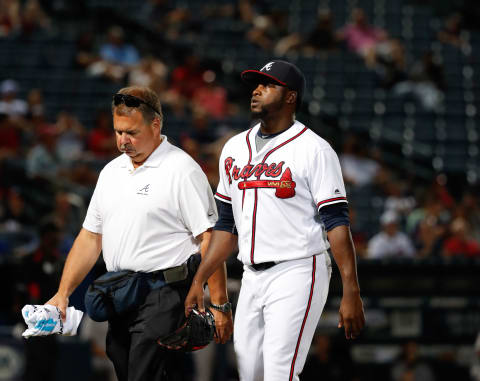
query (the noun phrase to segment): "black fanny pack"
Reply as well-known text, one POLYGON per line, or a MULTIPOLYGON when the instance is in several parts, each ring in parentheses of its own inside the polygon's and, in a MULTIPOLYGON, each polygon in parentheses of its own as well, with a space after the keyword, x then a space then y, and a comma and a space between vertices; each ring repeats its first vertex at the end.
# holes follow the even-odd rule
POLYGON ((99 322, 105 321, 129 312, 142 304, 147 296, 152 290, 160 288, 170 284, 179 284, 182 282, 189 286, 200 263, 201 259, 200 254, 194 254, 182 265, 165 270, 161 270, 149 273, 137 272, 127 270, 112 272, 108 272, 96 279, 89 287, 85 295, 85 307, 88 314, 93 320, 99 322))

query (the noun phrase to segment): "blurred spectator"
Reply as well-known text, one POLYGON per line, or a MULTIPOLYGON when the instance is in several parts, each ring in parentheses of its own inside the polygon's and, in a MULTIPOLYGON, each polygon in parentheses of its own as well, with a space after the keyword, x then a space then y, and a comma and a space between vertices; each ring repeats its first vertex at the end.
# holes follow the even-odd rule
POLYGON ((45 124, 39 128, 37 132, 38 138, 38 142, 30 151, 27 156, 26 169, 29 176, 33 178, 41 178, 49 180, 55 180, 61 167, 61 164, 56 152, 56 145, 58 137, 58 129, 53 125, 45 124))
POLYGON ((37 249, 30 255, 23 258, 24 278, 27 283, 30 297, 30 304, 42 304, 47 300, 49 295, 56 291, 63 266, 63 263, 60 258, 59 244, 60 242, 60 231, 54 223, 48 222, 40 225, 39 229, 40 243, 37 249))
POLYGON ((442 29, 438 32, 437 36, 439 41, 443 43, 452 45, 461 48, 465 43, 465 42, 461 35, 462 30, 463 18, 461 13, 457 12, 448 16, 442 29))
POLYGON ((118 155, 118 150, 116 145, 112 123, 112 118, 110 113, 106 111, 100 111, 97 115, 95 122, 95 127, 90 131, 88 139, 88 150, 93 153, 97 159, 110 159, 117 155, 118 155))
POLYGON ((0 249, 0 252, 5 251, 16 256, 22 256, 32 252, 38 245, 38 237, 33 227, 39 222, 37 213, 25 200, 20 188, 12 187, 7 190, 3 204, 3 216, 0 216, 0 235, 3 237, 0 240, 6 240, 6 250, 0 249))
POLYGON ((272 51, 275 46, 275 42, 287 34, 287 17, 284 11, 276 10, 269 13, 261 14, 255 14, 252 21, 252 27, 247 32, 247 40, 251 42, 251 43, 260 47, 266 51, 272 51))
POLYGON ((7 79, 0 83, 0 114, 6 114, 12 117, 16 117, 25 116, 28 111, 28 105, 24 100, 17 98, 18 86, 17 82, 11 79, 7 79))
POLYGON ((414 197, 410 194, 407 193, 409 188, 404 180, 396 179, 392 179, 383 185, 384 190, 386 193, 386 197, 384 205, 385 211, 389 210, 393 211, 399 215, 403 219, 407 217, 416 205, 416 201, 414 197))
POLYGON ((172 42, 192 31, 196 26, 195 19, 186 6, 180 6, 178 3, 174 5, 170 4, 170 0, 148 0, 150 1, 144 2, 138 16, 139 21, 151 28, 157 33, 172 42))
POLYGON ((421 257, 426 257, 436 255, 441 253, 441 248, 444 236, 445 236, 450 218, 450 214, 443 204, 436 195, 426 191, 426 195, 425 200, 420 201, 420 206, 414 210, 408 215, 406 223, 406 231, 413 239, 416 247, 418 251, 417 255, 421 257))
POLYGON ((140 63, 131 69, 128 76, 128 86, 142 86, 149 87, 154 90, 157 94, 161 95, 165 91, 167 87, 168 67, 161 61, 151 56, 140 59, 140 63))
MULTIPOLYGON (((194 140, 206 148, 206 145, 214 142, 217 138, 214 130, 211 125, 211 121, 208 114, 206 113, 204 109, 198 108, 194 108, 192 118, 192 130, 187 134, 194 140)), ((182 135, 185 136, 186 132, 182 135)))
POLYGON ((95 45, 95 39, 93 31, 87 31, 81 33, 78 37, 76 42, 75 65, 81 68, 86 69, 97 62, 99 62, 101 59, 97 52, 95 45))
POLYGON ((45 121, 45 111, 44 98, 43 93, 41 89, 36 88, 30 90, 28 94, 27 99, 28 108, 27 117, 34 125, 34 127, 37 127, 45 121))
POLYGON ((201 66, 199 58, 193 54, 188 54, 184 59, 183 63, 172 71, 169 89, 163 98, 164 101, 171 107, 174 114, 179 115, 183 115, 186 111, 187 107, 192 99, 196 89, 201 87, 203 84, 203 75, 204 71, 201 66))
POLYGON ((316 333, 312 344, 313 350, 308 356, 303 370, 300 376, 300 381, 315 381, 319 380, 330 381, 350 381, 357 380, 354 373, 354 365, 348 349, 339 347, 335 348, 332 344, 332 340, 329 336, 316 333))
POLYGON ((194 107, 199 107, 209 115, 215 119, 224 119, 227 115, 229 106, 227 100, 227 92, 225 88, 219 85, 216 81, 216 74, 212 70, 208 70, 203 73, 203 85, 199 87, 194 91, 192 100, 194 107))
POLYGON ((20 0, 2 0, 0 3, 0 38, 7 36, 12 33, 16 32, 20 27, 20 0))
POLYGON ((472 238, 479 242, 480 242, 480 204, 477 195, 470 191, 468 191, 463 195, 459 206, 457 209, 457 215, 465 218, 469 225, 471 229, 470 231, 472 238))
POLYGON ((85 128, 83 126, 76 117, 66 111, 62 111, 57 116, 56 129, 59 135, 56 144, 56 154, 61 162, 66 166, 79 160, 83 153, 85 144, 84 142, 86 134, 85 128))
POLYGON ((305 35, 298 33, 291 34, 281 39, 275 46, 275 54, 281 56, 294 51, 298 51, 305 55, 310 56, 322 51, 327 52, 333 50, 337 47, 337 38, 333 28, 333 15, 329 9, 319 9, 316 23, 312 31, 305 35))
POLYGON ((119 26, 115 26, 108 29, 107 42, 101 45, 100 50, 100 57, 105 60, 112 63, 127 66, 125 67, 130 67, 139 63, 140 57, 136 48, 132 45, 125 42, 125 35, 123 29, 119 26))
POLYGON ((403 347, 401 356, 393 365, 391 374, 392 378, 392 381, 433 381, 435 380, 433 372, 429 364, 422 360, 419 356, 417 343, 413 341, 408 341, 403 347))
POLYGON ((241 21, 248 24, 253 24, 255 17, 258 15, 268 14, 270 11, 270 7, 267 0, 238 0, 237 4, 239 16, 241 21))
POLYGON ((388 49, 388 36, 386 31, 382 29, 374 27, 368 23, 367 17, 363 9, 359 8, 353 8, 351 15, 351 22, 337 32, 337 38, 342 41, 346 42, 348 49, 354 52, 364 59, 367 66, 372 67, 375 65, 377 57, 377 49, 384 50, 388 49), (387 43, 383 47, 381 43, 387 43))
POLYGON ((100 111, 97 115, 95 122, 95 127, 90 131, 88 139, 88 150, 93 153, 97 159, 107 159, 112 158, 116 155, 118 155, 118 150, 115 141, 114 132, 112 124, 112 118, 110 113, 106 111, 100 111))
POLYGON ((374 69, 379 79, 379 85, 387 90, 393 88, 396 84, 406 80, 407 79, 406 66, 405 47, 399 40, 391 39, 386 44, 382 44, 382 49, 377 50, 376 59, 377 63, 374 69))
POLYGON ((27 0, 23 7, 21 15, 22 34, 27 37, 36 34, 40 31, 49 29, 51 24, 49 19, 44 11, 41 6, 38 0, 27 0))
POLYGON ((421 61, 414 64, 408 76, 408 80, 396 84, 393 89, 394 93, 400 96, 411 94, 417 99, 426 111, 435 111, 441 104, 443 97, 443 92, 445 88, 445 78, 442 64, 435 57, 432 51, 428 51, 423 56, 421 61))
MULTIPOLYGON (((109 29, 107 35, 107 41, 100 46, 99 56, 101 60, 97 60, 91 56, 89 57, 94 60, 88 67, 88 71, 91 75, 98 76, 105 76, 114 81, 119 81, 123 80, 129 71, 131 69, 140 62, 140 57, 136 48, 132 45, 125 42, 123 29, 119 26, 114 26, 109 29)), ((77 53, 77 63, 79 58, 88 62, 89 56, 85 55, 79 56, 77 53)))
POLYGON ((39 221, 32 207, 27 205, 21 192, 21 188, 12 187, 7 190, 3 208, 4 212, 1 221, 3 226, 3 230, 16 231, 20 230, 24 227, 30 227, 34 225, 39 221))
POLYGON ((381 169, 379 164, 374 160, 368 157, 367 149, 367 145, 354 135, 348 135, 345 140, 341 154, 339 158, 345 182, 354 186, 362 187, 374 183, 379 175, 381 169))
POLYGON ((382 230, 371 238, 368 244, 368 258, 373 259, 393 257, 413 257, 415 254, 415 249, 409 237, 404 233, 399 230, 399 217, 394 211, 387 211, 382 214, 380 221, 382 230))
MULTIPOLYGON (((58 229, 60 236, 59 248, 64 244, 73 244, 73 240, 77 234, 81 227, 86 210, 82 199, 77 194, 60 191, 55 194, 53 209, 52 212, 42 219, 42 223, 53 223, 58 229)), ((61 251, 67 254, 70 247, 68 247, 66 251, 61 251)))
POLYGON ((15 125, 9 117, 5 114, 0 114, 0 162, 5 159, 12 158, 18 154, 20 150, 21 136, 19 129, 15 125))
POLYGON ((450 237, 446 239, 443 245, 443 256, 448 257, 460 256, 467 257, 480 257, 480 243, 474 240, 470 235, 470 227, 467 221, 462 217, 457 217, 450 223, 450 237))
POLYGON ((203 86, 203 71, 199 58, 193 54, 188 54, 185 58, 183 64, 175 68, 172 73, 170 87, 172 91, 189 100, 192 99, 193 95, 197 88, 203 86))

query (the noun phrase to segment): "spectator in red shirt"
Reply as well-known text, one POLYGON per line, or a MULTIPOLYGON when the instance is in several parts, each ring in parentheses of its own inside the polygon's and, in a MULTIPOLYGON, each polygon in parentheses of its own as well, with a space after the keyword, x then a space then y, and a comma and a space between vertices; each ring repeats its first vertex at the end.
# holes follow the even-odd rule
POLYGON ((101 159, 106 159, 114 156, 117 152, 115 140, 113 134, 113 129, 111 125, 111 117, 109 113, 105 111, 102 111, 97 115, 95 128, 91 132, 88 138, 88 149, 94 154, 96 158, 101 159))
POLYGON ((480 244, 470 237, 470 227, 467 221, 461 217, 456 217, 450 225, 450 230, 452 234, 444 243, 443 248, 443 255, 446 257, 460 256, 469 257, 476 257, 480 256, 480 244))

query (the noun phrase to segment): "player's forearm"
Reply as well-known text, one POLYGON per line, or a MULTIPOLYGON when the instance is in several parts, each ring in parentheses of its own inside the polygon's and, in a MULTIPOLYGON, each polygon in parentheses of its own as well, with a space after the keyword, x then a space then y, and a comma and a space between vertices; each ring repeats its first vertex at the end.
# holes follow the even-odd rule
POLYGON ((214 230, 212 233, 208 248, 202 257, 202 261, 193 281, 203 284, 208 280, 213 303, 217 301, 214 297, 219 296, 225 291, 226 293, 226 272, 224 263, 234 248, 236 243, 236 237, 234 234, 224 231, 214 230), (212 292, 212 285, 213 287, 213 295, 212 292))
POLYGON ((327 233, 331 248, 332 253, 339 269, 341 275, 343 287, 343 291, 356 292, 360 291, 357 274, 357 269, 355 251, 349 227, 347 226, 339 226, 334 228, 327 233))
POLYGON ((85 277, 95 264, 101 252, 101 235, 90 232, 82 228, 68 255, 64 268, 58 292, 61 295, 68 298, 85 277))

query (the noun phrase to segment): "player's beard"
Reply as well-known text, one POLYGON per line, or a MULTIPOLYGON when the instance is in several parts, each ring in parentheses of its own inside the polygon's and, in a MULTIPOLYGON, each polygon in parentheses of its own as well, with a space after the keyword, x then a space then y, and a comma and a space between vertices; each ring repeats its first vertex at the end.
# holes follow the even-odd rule
POLYGON ((286 94, 282 94, 281 98, 278 100, 271 103, 267 105, 262 105, 262 106, 260 111, 251 111, 251 115, 252 119, 259 119, 263 120, 267 119, 274 114, 281 110, 284 104, 284 101, 286 94))

